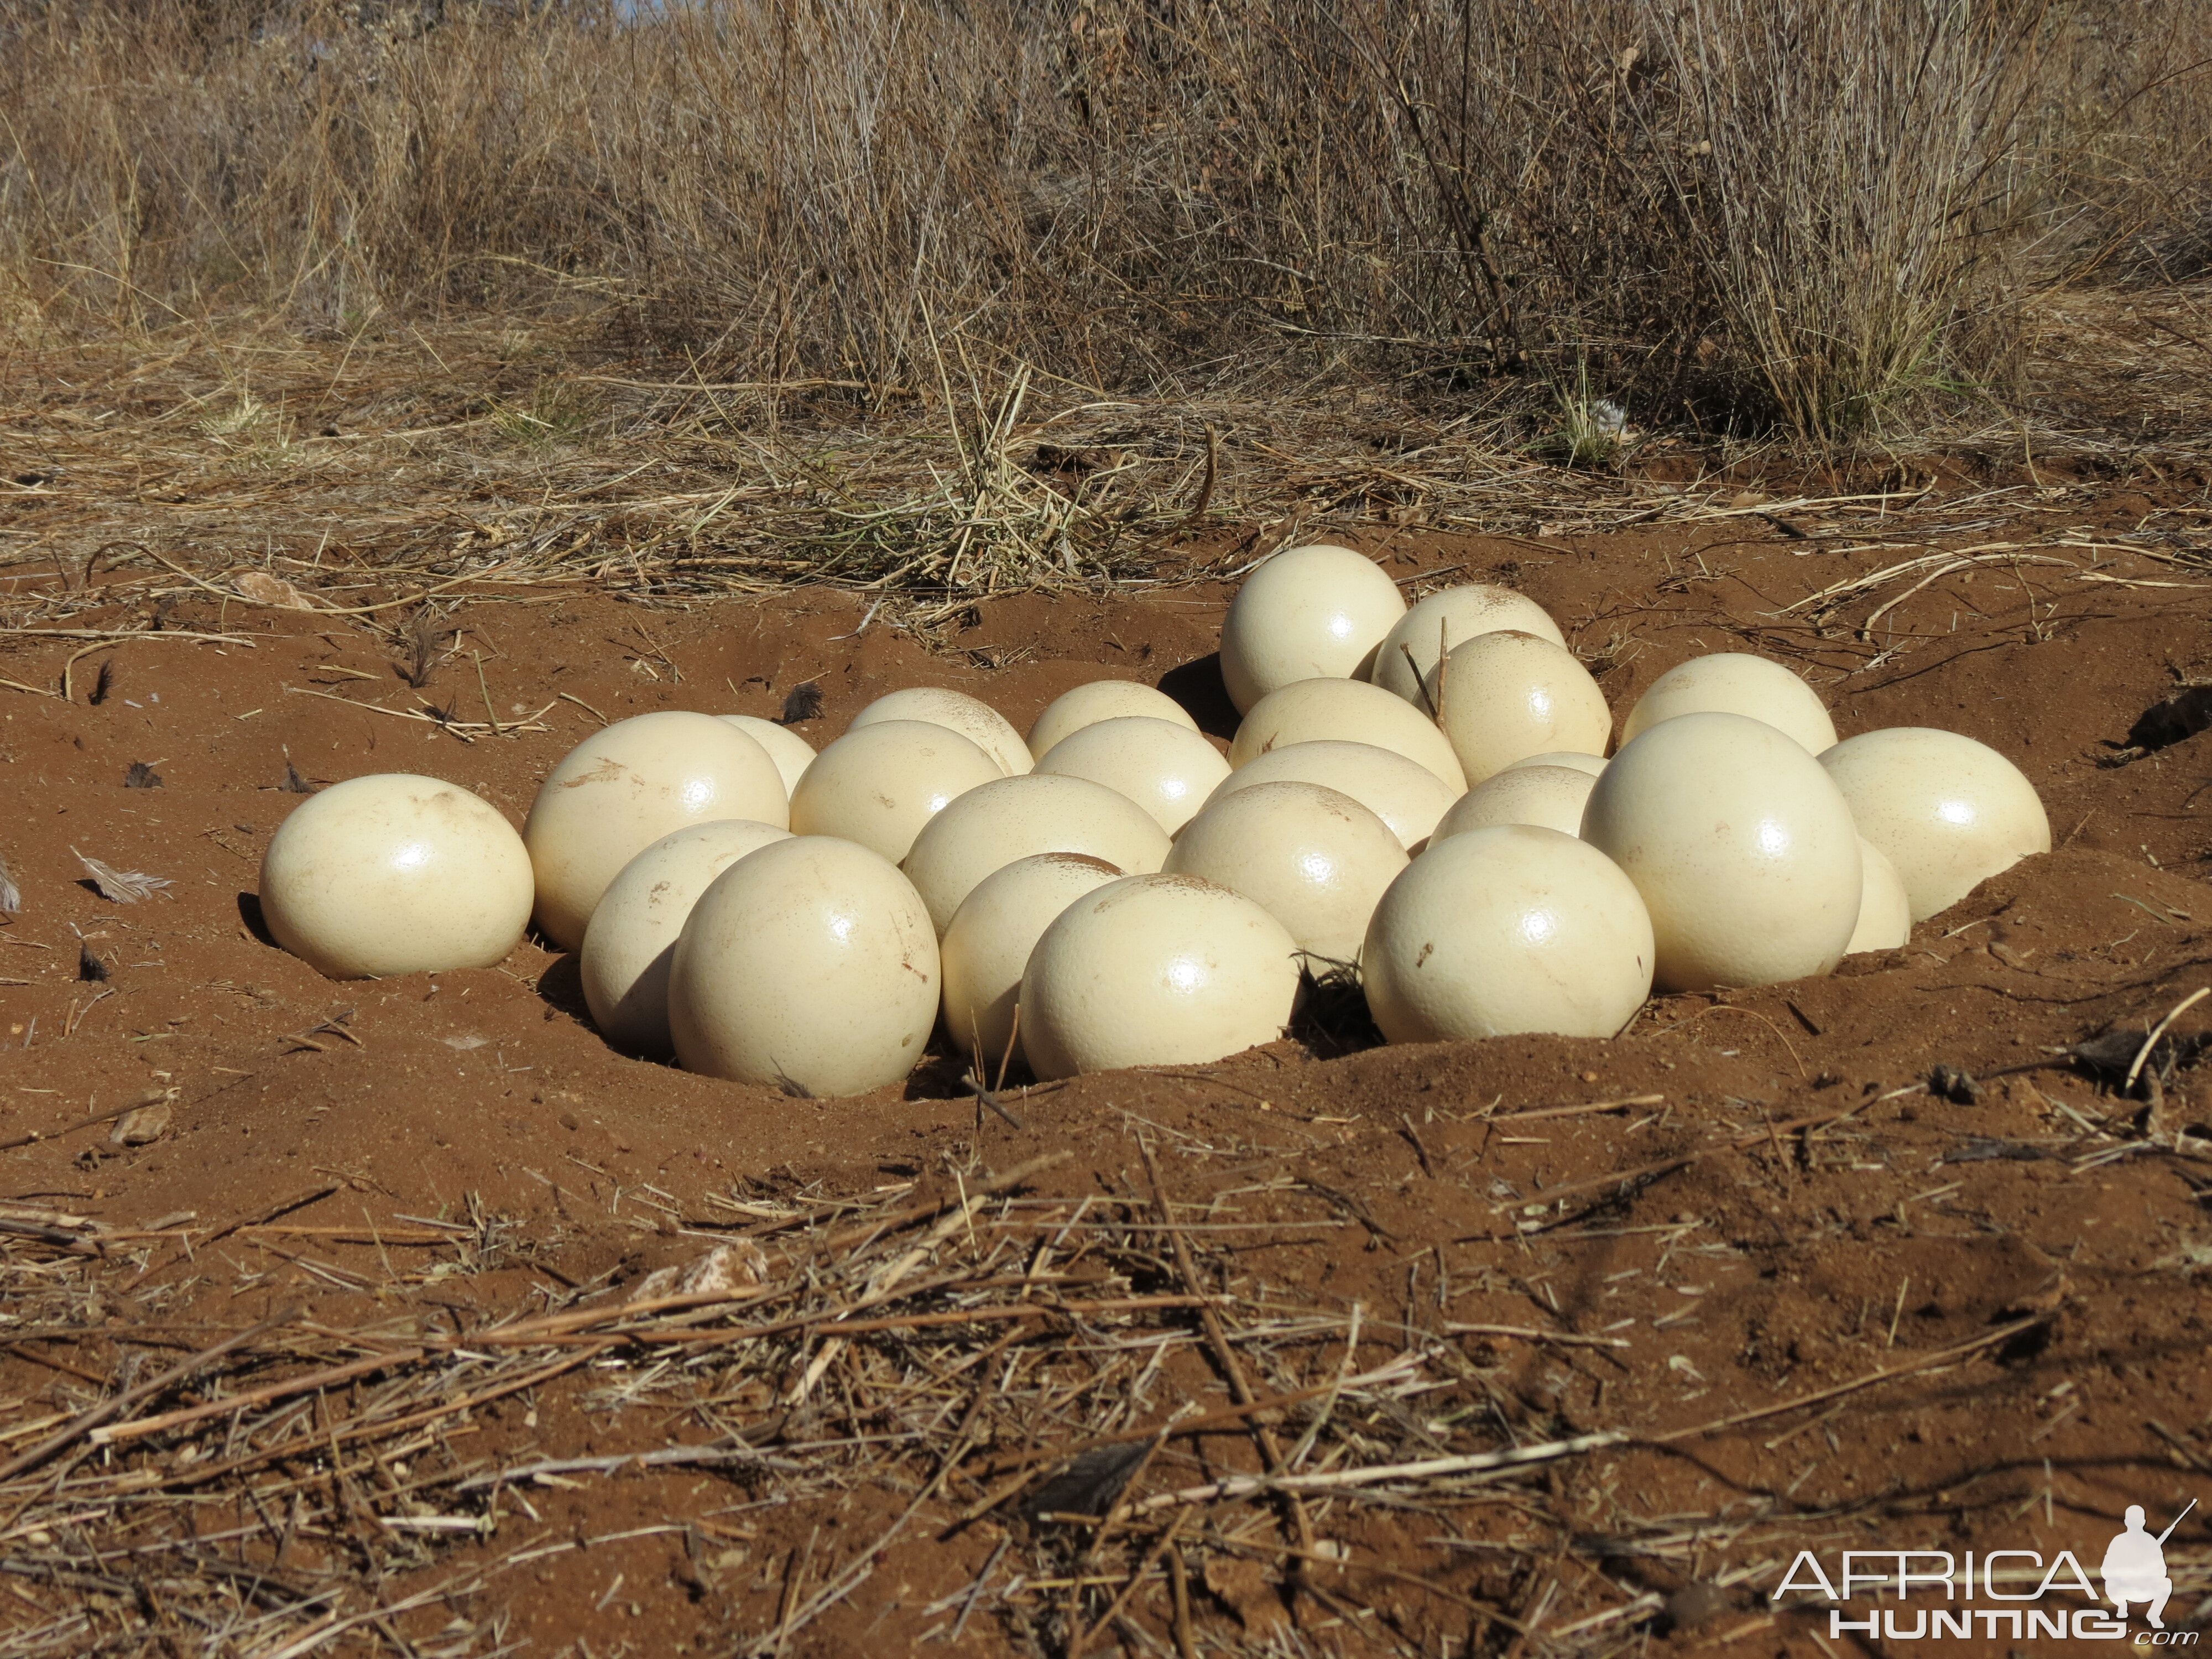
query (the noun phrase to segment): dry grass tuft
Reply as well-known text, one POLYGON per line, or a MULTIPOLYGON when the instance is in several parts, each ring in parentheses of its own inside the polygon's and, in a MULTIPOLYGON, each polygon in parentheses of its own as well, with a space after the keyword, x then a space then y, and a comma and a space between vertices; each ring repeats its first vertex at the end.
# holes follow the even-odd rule
MULTIPOLYGON (((11 11, 0 39, 0 331, 28 338, 246 314, 276 332, 369 342, 430 315, 591 319, 597 335, 683 366, 707 398, 740 410, 762 387, 799 388, 862 422, 921 400, 962 431, 957 460, 902 505, 918 557, 988 583, 1079 564, 1078 522, 1127 489, 1109 475, 1073 491, 1018 467, 1004 445, 1036 381, 1058 403, 1127 397, 1218 399, 1381 380, 1464 404, 1469 392, 1539 416, 1569 386, 1650 421, 1781 429, 1828 444, 1896 428, 1919 410, 2005 380, 2017 362, 2022 295, 2056 272, 2099 268, 2186 274, 2206 257, 2206 15, 2152 0, 2025 8, 1783 0, 1594 0, 1566 30, 1539 1, 1220 0, 1167 11, 1132 0, 1069 8, 712 0, 691 6, 53 0, 11 11)), ((491 443, 547 453, 621 422, 605 387, 568 375, 531 329, 512 329, 473 413, 491 443)), ((251 335, 190 418, 242 477, 308 465, 337 410, 302 418, 270 397, 251 335)), ((809 551, 847 572, 881 562, 887 522, 860 511, 809 551)))

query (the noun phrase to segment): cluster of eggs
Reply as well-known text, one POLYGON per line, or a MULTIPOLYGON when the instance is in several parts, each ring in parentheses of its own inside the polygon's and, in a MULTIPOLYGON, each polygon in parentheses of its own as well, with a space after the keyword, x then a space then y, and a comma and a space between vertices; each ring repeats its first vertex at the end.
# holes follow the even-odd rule
POLYGON ((1750 986, 1826 973, 1849 951, 1890 948, 1982 880, 2051 844, 2033 787, 1996 750, 1949 731, 1892 727, 1839 742, 1820 700, 1789 669, 1745 653, 1704 655, 1663 674, 1628 713, 1611 760, 1612 712, 1548 614, 1516 592, 1478 583, 1440 591, 1411 606, 1371 561, 1340 546, 1281 551, 1252 572, 1224 622, 1221 672, 1242 720, 1224 758, 1179 704, 1150 686, 1105 679, 1066 692, 1022 736, 988 704, 951 690, 910 688, 877 700, 819 754, 784 726, 750 717, 663 711, 613 723, 578 745, 547 776, 520 836, 490 805, 451 783, 399 774, 353 779, 303 803, 271 842, 261 888, 272 935, 326 975, 362 976, 496 963, 532 921, 551 945, 576 952, 592 1016, 611 1042, 703 1073, 823 1095, 857 1094, 905 1077, 938 1023, 981 1071, 1019 1057, 1036 1076, 1211 1060, 1279 1036, 1292 1018, 1305 963, 1356 966, 1376 1025, 1394 1042, 1536 1032, 1610 1036, 1653 991, 1750 986))

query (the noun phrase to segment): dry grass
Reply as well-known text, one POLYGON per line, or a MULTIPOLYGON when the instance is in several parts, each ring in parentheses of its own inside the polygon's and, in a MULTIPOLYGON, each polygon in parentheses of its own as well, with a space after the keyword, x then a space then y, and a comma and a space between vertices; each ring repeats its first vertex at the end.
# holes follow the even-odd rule
MULTIPOLYGON (((2197 1257, 2083 1264, 2078 1316, 2065 1288, 1939 1340, 1903 1344, 1863 1306, 1848 1364, 1696 1405, 1668 1350, 1536 1296, 1562 1244, 1650 1236, 1649 1262, 1801 1261, 1830 1224, 1815 1206, 1759 1242, 1693 1212, 1685 1172, 1726 1168, 1726 1186, 1863 1181, 1869 1144, 1898 1135, 1867 1100, 1753 1125, 1704 1124, 1654 1143, 1672 1154, 1547 1185, 1540 1205, 1496 1184, 1452 1260, 1382 1228, 1363 1199, 1218 1121, 1172 1131, 1132 1115, 1107 1163, 1078 1165, 1064 1150, 998 1170, 949 1149, 929 1173, 842 1198, 771 1182, 680 1197, 655 1187, 574 1189, 536 1230, 467 1202, 452 1215, 380 1214, 341 1171, 243 1216, 169 1216, 126 1229, 41 1205, 0 1205, 7 1351, 48 1383, 0 1425, 0 1568, 11 1656, 491 1656, 519 1650, 513 1609, 556 1571, 606 1580, 609 1547, 648 1538, 738 1655, 830 1651, 823 1624, 854 1602, 900 1616, 883 1638, 1054 1656, 1157 1651, 1304 1654, 1428 1651, 1439 1633, 1474 1653, 1613 1659, 1697 1622, 1779 1642, 1807 1626, 1764 1596, 1797 1549, 1848 1544, 1895 1523, 1992 1526, 2050 1497, 2051 1465, 2008 1443, 1969 1471, 1799 1497, 1770 1473, 1698 1484, 1698 1509, 1659 1512, 1621 1457, 1718 1461, 1831 1426, 1889 1435, 1944 1407, 2010 1423, 2053 1382, 2158 1346, 2087 1316, 2102 1289, 2203 1267, 2197 1257), (1347 1261, 1362 1243, 1406 1289, 1376 1304, 1282 1278, 1251 1245, 1319 1242, 1347 1261), (558 1269, 593 1229, 659 1235, 678 1260, 652 1275, 576 1283, 558 1269)), ((2083 1176, 2141 1152, 2202 1165, 2202 1144, 2057 1109, 2038 1155, 2083 1176)), ((1462 1157, 1475 1136, 1662 1106, 1649 1095, 1435 1118, 1425 1127, 1462 1157)), ((1963 1217, 1996 1200, 2004 1164, 1945 1129, 1929 1137, 1963 1217)), ((2142 1026, 2087 1068, 2116 1079, 2142 1026)), ((2168 1562, 2197 1581, 2202 1553, 2176 1546, 2168 1562)), ((1401 1115, 1407 1143, 1428 1163, 1423 1126, 1401 1115)))
POLYGON ((2186 292, 2103 301, 2076 295, 2039 327, 2038 389, 2049 411, 1953 428, 1947 448, 1994 475, 1995 489, 1929 492, 1913 455, 1796 477, 1780 500, 1744 491, 1739 478, 1788 459, 1766 440, 1696 446, 1643 433, 1616 439, 1613 465, 1563 468, 1528 453, 1515 417, 1429 411, 1372 389, 1322 404, 1229 398, 1097 401, 975 372, 941 390, 955 415, 907 403, 861 420, 813 388, 644 379, 575 364, 580 325, 532 334, 464 320, 348 342, 256 338, 198 325, 21 352, 0 364, 0 628, 80 633, 74 692, 96 695, 98 640, 146 628, 174 628, 185 597, 216 600, 215 631, 248 605, 299 605, 371 629, 458 729, 478 730, 475 668, 451 650, 445 606, 590 588, 650 608, 813 580, 860 592, 884 624, 952 649, 976 599, 1012 590, 1060 591, 1226 575, 1286 541, 1382 526, 1520 538, 1552 551, 1564 538, 1723 516, 1766 534, 1776 520, 1809 537, 1991 532, 2017 541, 2052 501, 2042 468, 2063 458, 2090 479, 2184 477, 2210 465, 2200 377, 2151 328, 2203 331, 2202 300, 2186 292), (502 426, 502 408, 589 403, 594 413, 579 431, 547 440, 502 426), (2128 335, 2124 350, 2083 355, 2103 329, 2128 335), (1685 482, 1657 485, 1635 475, 1664 460, 1685 482), (2137 422, 2117 440, 2103 411, 2121 407, 2137 422))
MULTIPOLYGON (((1588 1492, 1548 1472, 1621 1447, 1689 1447, 1958 1368, 2049 1322, 2045 1310, 1907 1358, 1876 1352, 1846 1380, 1662 1432, 1623 1419, 1553 1437, 1514 1403, 1537 1358, 1602 1349, 1627 1384, 1626 1341, 1534 1323, 1452 1323, 1443 1283, 1401 1322, 1253 1279, 1239 1239, 1357 1231, 1358 1198, 1290 1176, 1236 1190, 1291 1201, 1307 1218, 1254 1218, 1228 1194, 1180 1202, 1137 1121, 1134 1165, 1103 1192, 1052 1196, 1057 1152, 995 1174, 978 1166, 852 1199, 715 1194, 694 1206, 647 1187, 629 1202, 695 1238, 696 1259, 623 1287, 533 1285, 533 1304, 465 1323, 393 1311, 392 1302, 447 1278, 506 1273, 553 1247, 475 1205, 452 1219, 400 1215, 330 1225, 336 1182, 216 1227, 189 1215, 130 1232, 46 1208, 0 1209, 0 1273, 15 1309, 10 1347, 53 1374, 59 1411, 16 1417, 0 1434, 0 1496, 9 1515, 0 1573, 18 1587, 12 1655, 509 1653, 508 1611, 529 1576, 597 1545, 652 1536, 681 1546, 693 1593, 732 1617, 744 1656, 809 1650, 802 1634, 870 1583, 896 1545, 997 1536, 981 1571, 921 1610, 916 1642, 993 1629, 1012 1650, 1068 1656, 1138 1646, 1124 1615, 1170 1604, 1181 1652, 1194 1652, 1186 1574, 1273 1651, 1313 1653, 1280 1619, 1287 1600, 1325 1620, 1433 1620, 1503 1639, 1550 1619, 1536 1650, 1563 1659, 1638 1651, 1678 1565, 1807 1537, 1846 1512, 1775 1499, 1701 1515, 1643 1516, 1612 1502, 1593 1532, 1588 1492), (666 1468, 714 1479, 653 1522, 586 1538, 531 1501, 666 1468), (162 1309, 231 1274, 231 1294, 267 1297, 289 1277, 363 1298, 357 1326, 306 1317, 293 1305, 242 1328, 162 1324, 162 1309), (1482 1564, 1475 1575, 1406 1572, 1364 1530, 1379 1513, 1482 1564), (575 1456, 514 1433, 512 1406, 586 1413, 613 1451, 575 1456), (787 1522, 781 1575, 750 1558, 763 1520, 836 1502, 850 1525, 803 1548, 787 1522), (104 1300, 143 1310, 128 1331, 98 1318, 104 1300), (1575 1587, 1545 1581, 1569 1558, 1582 1565, 1575 1587)), ((1786 1132, 1812 1149, 1858 1107, 1698 1146, 1665 1162, 1556 1188, 1541 1220, 1501 1203, 1500 1259, 1524 1236, 1613 1219, 1621 1197, 1704 1158, 1753 1155, 1786 1132)), ((1185 1182, 1250 1164, 1251 1147, 1176 1135, 1166 1154, 1185 1182)), ((1878 1513, 1917 1510, 1903 1491, 1868 1500, 1878 1513)), ((1780 1570, 1774 1553, 1717 1584, 1780 1570)), ((1614 1100, 1534 1115, 1620 1109, 1614 1100)))
MULTIPOLYGON (((1788 0, 1596 0, 1567 31, 1539 1, 1218 0, 1170 12, 1125 0, 1085 7, 719 1, 621 18, 604 7, 51 0, 0 25, 0 318, 28 335, 250 314, 272 331, 368 342, 431 313, 572 315, 722 383, 812 381, 820 401, 883 410, 915 398, 979 436, 1033 371, 1031 398, 1236 399, 1377 382, 1428 398, 1539 411, 1580 395, 1623 399, 1639 422, 1780 428, 1832 444, 2003 380, 2017 359, 2019 302, 2035 274, 2087 264, 2173 270, 2203 256, 2203 19, 2154 0, 1991 8, 1788 0), (969 369, 994 390, 975 410, 963 384, 969 369)), ((486 400, 480 417, 512 440, 553 444, 589 426, 602 403, 584 386, 548 382, 486 400)), ((944 511, 999 514, 1005 498, 973 446, 944 511)), ((267 424, 245 391, 204 418, 235 435, 267 424)))
MULTIPOLYGON (((197 1328, 152 1327, 127 1340, 135 1356, 84 1409, 14 1420, 0 1440, 0 1491, 12 1518, 0 1572, 67 1607, 44 1622, 13 1616, 10 1653, 310 1653, 347 1643, 398 1653, 499 1651, 512 1573, 586 1547, 538 1515, 531 1493, 623 1471, 678 1467, 715 1474, 732 1488, 728 1508, 616 1534, 676 1536, 718 1600, 730 1543, 750 1536, 751 1491, 791 1503, 860 1490, 881 1501, 878 1522, 787 1571, 772 1619, 754 1623, 739 1653, 775 1653, 866 1583, 894 1542, 987 1524, 1023 1542, 1018 1571, 984 1577, 933 1609, 936 1636, 973 1620, 1072 1655, 1121 1607, 1115 1591, 1157 1572, 1161 1549, 1138 1552, 1242 1489, 1178 1492, 1121 1512, 1117 1499, 1141 1466, 1206 1438, 1212 1468, 1246 1435, 1284 1459, 1262 1413, 1284 1414, 1295 1469, 1357 1467, 1360 1478, 1312 1476, 1327 1489, 1416 1486, 1438 1516, 1508 1474, 1588 1449, 1562 1443, 1468 1456, 1458 1471, 1396 1470, 1406 1396, 1485 1384, 1452 1340, 1370 1332, 1364 1370, 1358 1315, 1265 1297, 1220 1302, 1234 1255, 1167 1223, 1215 1206, 1172 1206, 1160 1182, 1109 1200, 1014 1197, 1064 1152, 926 1198, 901 1188, 857 1202, 726 1200, 683 1224, 703 1241, 700 1260, 613 1296, 593 1285, 450 1337, 406 1317, 339 1331, 289 1310, 212 1340, 197 1328), (471 1453, 489 1407, 573 1395, 618 1434, 648 1419, 684 1425, 679 1438, 600 1457, 498 1457, 471 1453), (1156 1402, 1197 1310, 1233 1399, 1162 1418, 1156 1402), (408 1612, 436 1604, 457 1615, 427 1649, 400 1635, 408 1612), (193 1517, 217 1500, 246 1523, 209 1538, 193 1517), (428 1577, 432 1587, 403 1596, 386 1585, 428 1577)), ((0 1264, 19 1314, 9 1334, 64 1378, 87 1378, 86 1299, 159 1258, 263 1253, 341 1290, 387 1291, 510 1266, 529 1246, 495 1216, 446 1223, 404 1217, 352 1228, 294 1224, 329 1186, 297 1196, 280 1220, 118 1233, 68 1213, 12 1206, 0 1216, 0 1264), (341 1243, 374 1243, 383 1270, 369 1276, 328 1259, 341 1243)), ((1218 1528, 1200 1526, 1184 1547, 1203 1556, 1218 1528)))

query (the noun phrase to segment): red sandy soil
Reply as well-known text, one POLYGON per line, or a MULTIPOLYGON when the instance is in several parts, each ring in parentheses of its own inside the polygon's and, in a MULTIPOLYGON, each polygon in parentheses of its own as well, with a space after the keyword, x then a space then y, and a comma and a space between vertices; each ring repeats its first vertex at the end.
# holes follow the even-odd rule
MULTIPOLYGON (((1826 1615, 1774 1614, 1766 1595, 1799 1548, 2073 1549, 2092 1569, 2130 1502, 2158 1528, 2212 1487, 2212 1092, 2185 1065, 2148 1103, 2051 1052, 2121 1024, 2142 1030, 2212 977, 2212 737, 2105 766, 2141 714, 2212 662, 2200 513, 2146 517, 2154 504, 2051 488, 1999 525, 1806 519, 1794 536, 1758 514, 1589 542, 1369 535, 1362 545, 1407 585, 1502 579, 1548 606, 1622 713, 1660 672, 1700 651, 1752 648, 1805 666, 1845 735, 1893 724, 1954 727, 2013 757, 2043 794, 2058 843, 1917 928, 1907 949, 1850 959, 1834 977, 1741 994, 1659 997, 1621 1038, 1358 1048, 1315 1035, 1176 1074, 1115 1073, 1006 1098, 1024 1128, 979 1112, 940 1058, 901 1087, 850 1100, 792 1100, 614 1053, 584 1020, 571 963, 527 943, 494 970, 334 984, 256 936, 252 897, 289 763, 316 782, 402 769, 451 778, 521 821, 538 778, 599 720, 668 708, 773 714, 795 684, 819 681, 818 747, 875 696, 916 683, 970 690, 1024 727, 1054 695, 1102 674, 1164 683, 1223 738, 1231 720, 1212 659, 1227 586, 992 600, 935 650, 864 616, 867 598, 826 589, 658 609, 568 590, 461 606, 459 648, 419 696, 395 678, 386 647, 347 618, 188 599, 152 635, 75 662, 72 700, 0 687, 0 846, 25 904, 0 935, 0 1140, 57 1131, 102 1108, 173 1090, 172 1127, 149 1146, 112 1146, 105 1123, 0 1152, 6 1201, 173 1235, 95 1277, 66 1322, 0 1346, 0 1398, 10 1419, 82 1408, 109 1384, 289 1307, 325 1328, 464 1332, 696 1257, 760 1203, 969 1184, 1048 1152, 1073 1154, 1020 1188, 1025 1201, 1090 1196, 1145 1211, 1144 1138, 1182 1216, 1240 1224, 1202 1257, 1229 1297, 1329 1312, 1326 1334, 1285 1351, 1257 1391, 1298 1389, 1440 1344, 1460 1359, 1366 1425, 1364 1463, 1402 1462, 1615 1429, 1633 1439, 1486 1486, 1390 1483, 1315 1503, 1304 1590, 1267 1499, 1203 1504, 1091 1652, 1475 1653, 1832 1650, 1826 1615), (1807 595, 1940 547, 2012 550, 1926 586, 1861 639, 1857 623, 1927 573, 1894 577, 1816 624, 1807 595), (478 1271, 451 1250, 368 1242, 407 1218, 502 1217, 512 1247, 478 1271), (77 853, 174 884, 143 903, 111 904, 85 883, 77 853), (435 703, 481 720, 486 702, 526 730, 471 741, 387 712, 435 703), (2029 1063, 1960 1104, 1921 1086, 1939 1063, 1981 1076, 2029 1063), (79 939, 111 976, 80 980, 79 939)), ((742 1651, 866 1551, 933 1473, 916 1462, 903 1487, 643 1468, 536 1485, 487 1537, 430 1534, 378 1571, 388 1619, 295 1650, 619 1654, 742 1651)), ((780 1644, 787 1653, 1064 1652, 1066 1588, 1004 1595, 1015 1571, 1065 1585, 1071 1553, 1005 1508, 955 1527, 1030 1447, 994 1439, 989 1415, 926 1507, 846 1595, 780 1644), (957 1597, 1006 1547, 971 1618, 957 1597)), ((657 1448, 702 1431, 665 1401, 611 1401, 616 1380, 661 1361, 618 1350, 594 1369, 438 1423, 412 1461, 435 1510, 482 1513, 435 1484, 465 1469, 657 1448)), ((1188 1310, 1158 1328, 1186 1331, 1123 1424, 1231 1403, 1188 1310)), ((1138 1499, 1253 1465, 1252 1437, 1235 1425, 1163 1446, 1131 1490, 1138 1499)), ((0 1579, 0 1630, 29 1631, 90 1595, 89 1652, 140 1616, 63 1580, 0 1579)), ((2204 1620, 2212 1516, 2201 1506, 2167 1541, 2174 1627, 2204 1620)), ((811 1431, 763 1395, 733 1409, 756 1445, 804 1461, 811 1431)), ((0 677, 46 689, 78 645, 13 638, 0 677)), ((1096 1559, 1095 1619, 1167 1514, 1096 1559)), ((277 1569, 346 1571, 345 1551, 306 1523, 277 1569)), ((18 1329, 40 1324, 44 1266, 10 1257, 18 1329)), ((254 1522, 229 1496, 188 1522, 210 1538, 254 1522)), ((1276 1416, 1285 1446, 1311 1422, 1312 1400, 1276 1416)), ((2212 1002, 2182 1015, 2176 1035, 2212 1030, 2212 1002)), ((136 1455, 173 1468, 176 1444, 154 1437, 136 1455)))

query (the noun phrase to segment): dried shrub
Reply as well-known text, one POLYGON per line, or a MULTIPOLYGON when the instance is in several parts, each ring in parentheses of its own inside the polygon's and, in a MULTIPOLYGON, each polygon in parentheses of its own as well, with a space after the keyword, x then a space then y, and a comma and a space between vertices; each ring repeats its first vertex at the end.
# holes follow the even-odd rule
POLYGON ((1446 393, 1475 384, 1535 412, 1570 385, 1650 418, 1774 427, 1832 443, 2006 375, 2019 350, 2018 302, 2038 269, 2191 264, 2207 246, 2202 19, 2152 0, 1966 7, 1900 0, 1591 0, 1568 27, 1540 0, 1218 0, 904 7, 883 0, 714 0, 660 9, 601 3, 329 5, 313 0, 54 0, 13 10, 0 38, 0 294, 27 316, 142 324, 251 306, 349 337, 404 314, 520 307, 593 315, 731 381, 798 386, 829 406, 950 395, 950 366, 988 358, 1091 388, 1153 393, 1395 374, 1446 393))

